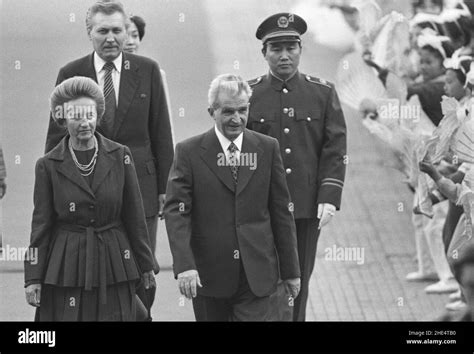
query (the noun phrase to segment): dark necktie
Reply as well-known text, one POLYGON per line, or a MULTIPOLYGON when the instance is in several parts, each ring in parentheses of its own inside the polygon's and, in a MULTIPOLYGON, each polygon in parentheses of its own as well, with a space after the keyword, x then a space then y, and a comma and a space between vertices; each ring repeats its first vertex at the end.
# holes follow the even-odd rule
POLYGON ((237 147, 232 141, 228 148, 229 152, 230 152, 229 157, 229 163, 233 179, 235 184, 237 185, 238 179, 238 164, 236 151, 239 149, 237 147))
POLYGON ((113 82, 112 77, 112 72, 115 68, 114 62, 107 62, 103 68, 105 70, 104 83, 103 91, 105 100, 105 111, 100 125, 102 129, 105 136, 111 139, 113 129, 113 125, 115 120, 116 104, 116 96, 113 82))

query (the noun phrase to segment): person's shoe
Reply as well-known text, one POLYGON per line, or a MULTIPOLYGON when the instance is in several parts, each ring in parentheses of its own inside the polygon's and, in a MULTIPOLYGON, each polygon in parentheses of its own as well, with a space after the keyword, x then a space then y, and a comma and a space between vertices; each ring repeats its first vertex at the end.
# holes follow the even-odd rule
POLYGON ((467 305, 466 303, 461 300, 460 300, 453 302, 449 303, 446 305, 446 309, 450 311, 460 311, 465 309, 467 305))
POLYGON ((430 285, 425 288, 425 292, 429 294, 437 294, 450 293, 455 292, 459 290, 459 286, 457 282, 453 279, 452 279, 445 281, 441 280, 436 283, 430 285))
POLYGON ((449 295, 448 297, 451 302, 456 302, 460 300, 461 300, 461 290, 458 290, 458 291, 449 295))
POLYGON ((437 280, 439 279, 437 275, 434 273, 428 273, 424 274, 420 272, 416 271, 418 272, 412 272, 408 274, 407 273, 406 280, 409 281, 430 281, 437 280))

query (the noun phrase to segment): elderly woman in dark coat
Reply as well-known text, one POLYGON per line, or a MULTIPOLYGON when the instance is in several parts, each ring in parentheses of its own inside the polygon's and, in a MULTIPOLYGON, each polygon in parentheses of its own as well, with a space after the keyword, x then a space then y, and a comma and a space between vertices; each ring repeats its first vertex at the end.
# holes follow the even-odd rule
POLYGON ((97 122, 103 115, 105 106, 102 91, 93 80, 83 77, 74 77, 63 82, 55 88, 51 96, 51 110, 56 122, 67 129, 68 133, 57 146, 37 162, 35 173, 34 206, 30 247, 37 249, 38 256, 25 262, 25 282, 27 302, 37 308, 37 318, 41 321, 135 321, 137 303, 135 291, 137 283, 142 280, 146 288, 154 287, 153 258, 149 242, 141 196, 131 153, 127 147, 112 141, 95 132, 97 122))

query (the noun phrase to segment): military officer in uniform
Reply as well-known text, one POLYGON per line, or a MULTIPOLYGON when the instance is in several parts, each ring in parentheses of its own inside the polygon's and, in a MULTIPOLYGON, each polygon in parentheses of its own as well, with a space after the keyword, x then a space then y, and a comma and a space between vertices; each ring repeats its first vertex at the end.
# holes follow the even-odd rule
POLYGON ((334 85, 324 80, 298 72, 298 67, 302 51, 301 35, 306 32, 307 24, 300 16, 288 13, 279 13, 268 18, 257 28, 256 37, 263 42, 262 53, 269 66, 269 73, 248 82, 254 91, 250 99, 250 108, 248 128, 271 136, 279 140, 288 185, 293 203, 297 234, 298 249, 301 272, 301 291, 296 299, 282 299, 283 291, 278 292, 278 307, 274 309, 276 321, 288 319, 289 308, 293 308, 293 321, 304 321, 308 292, 309 280, 314 267, 317 242, 321 228, 329 222, 340 206, 345 174, 346 152, 346 127, 343 113, 334 85))

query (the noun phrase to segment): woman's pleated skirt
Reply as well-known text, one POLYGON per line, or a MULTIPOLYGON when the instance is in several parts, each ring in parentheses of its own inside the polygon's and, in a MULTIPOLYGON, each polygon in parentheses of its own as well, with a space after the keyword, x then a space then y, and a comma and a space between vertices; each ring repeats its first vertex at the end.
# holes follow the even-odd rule
POLYGON ((108 285, 106 291, 106 301, 101 301, 99 294, 99 287, 94 287, 91 291, 86 291, 84 287, 63 287, 46 284, 42 284, 40 306, 36 311, 35 321, 136 321, 136 281, 128 281, 114 284, 108 285))

